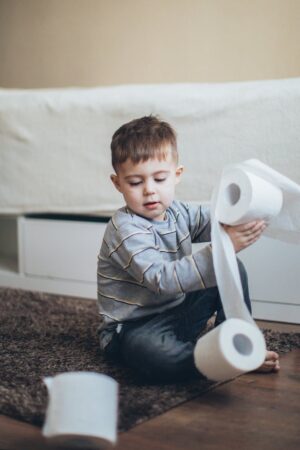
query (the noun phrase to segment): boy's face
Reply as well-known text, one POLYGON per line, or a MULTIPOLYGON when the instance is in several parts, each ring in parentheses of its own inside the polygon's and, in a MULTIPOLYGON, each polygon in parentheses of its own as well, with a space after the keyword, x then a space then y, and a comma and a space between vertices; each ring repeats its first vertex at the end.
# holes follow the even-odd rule
POLYGON ((110 175, 115 187, 122 193, 128 207, 135 213, 149 219, 160 220, 164 220, 165 214, 165 210, 169 207, 173 200, 175 195, 175 186, 179 181, 183 170, 183 166, 177 166, 172 156, 170 148, 167 153, 166 159, 159 160, 158 158, 151 159, 134 164, 129 158, 118 167, 117 175, 110 175))

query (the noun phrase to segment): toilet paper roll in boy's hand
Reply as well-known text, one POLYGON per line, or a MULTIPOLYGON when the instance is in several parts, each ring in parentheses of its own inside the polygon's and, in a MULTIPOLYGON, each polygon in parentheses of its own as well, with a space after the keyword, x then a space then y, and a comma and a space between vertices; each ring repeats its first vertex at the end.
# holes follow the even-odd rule
POLYGON ((217 192, 217 197, 215 200, 214 210, 216 219, 221 223, 233 225, 245 224, 255 220, 262 220, 269 221, 279 214, 283 205, 283 193, 279 186, 250 171, 248 162, 234 166, 230 166, 224 170, 217 192))
POLYGON ((215 214, 216 218, 223 226, 225 230, 230 237, 236 253, 244 249, 257 241, 267 226, 267 222, 279 214, 283 203, 283 197, 281 189, 277 186, 262 178, 244 169, 240 166, 229 168, 223 174, 218 191, 218 195, 215 206, 215 214))

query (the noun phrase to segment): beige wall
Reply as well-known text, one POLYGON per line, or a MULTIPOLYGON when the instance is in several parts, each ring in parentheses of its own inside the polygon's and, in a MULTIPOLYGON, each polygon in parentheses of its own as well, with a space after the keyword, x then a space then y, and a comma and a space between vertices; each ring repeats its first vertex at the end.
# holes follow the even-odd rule
POLYGON ((0 86, 26 88, 72 86, 86 86, 133 83, 228 81, 293 77, 300 75, 300 0, 0 0, 0 86))

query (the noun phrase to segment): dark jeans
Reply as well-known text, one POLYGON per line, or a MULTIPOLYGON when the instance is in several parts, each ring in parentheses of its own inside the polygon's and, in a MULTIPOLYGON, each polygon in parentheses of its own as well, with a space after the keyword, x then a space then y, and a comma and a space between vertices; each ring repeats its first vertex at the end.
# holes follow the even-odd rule
MULTIPOLYGON (((185 301, 176 307, 159 314, 139 320, 124 323, 119 333, 115 332, 112 340, 105 350, 106 355, 110 357, 121 357, 125 363, 147 380, 155 382, 170 382, 183 380, 200 374, 195 367, 193 353, 195 344, 199 335, 205 328, 209 319, 216 313, 215 327, 223 322, 225 318, 217 286, 187 294, 185 301)), ((246 271, 242 263, 238 260, 245 301, 250 313, 251 309, 246 271)))

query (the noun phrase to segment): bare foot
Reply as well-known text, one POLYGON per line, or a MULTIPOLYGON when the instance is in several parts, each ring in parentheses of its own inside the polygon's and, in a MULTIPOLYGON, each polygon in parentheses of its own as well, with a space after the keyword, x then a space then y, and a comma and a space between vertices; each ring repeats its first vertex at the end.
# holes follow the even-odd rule
POLYGON ((277 372, 280 370, 279 360, 279 356, 276 352, 267 350, 266 355, 266 357, 264 363, 257 369, 254 372, 262 373, 277 372))

